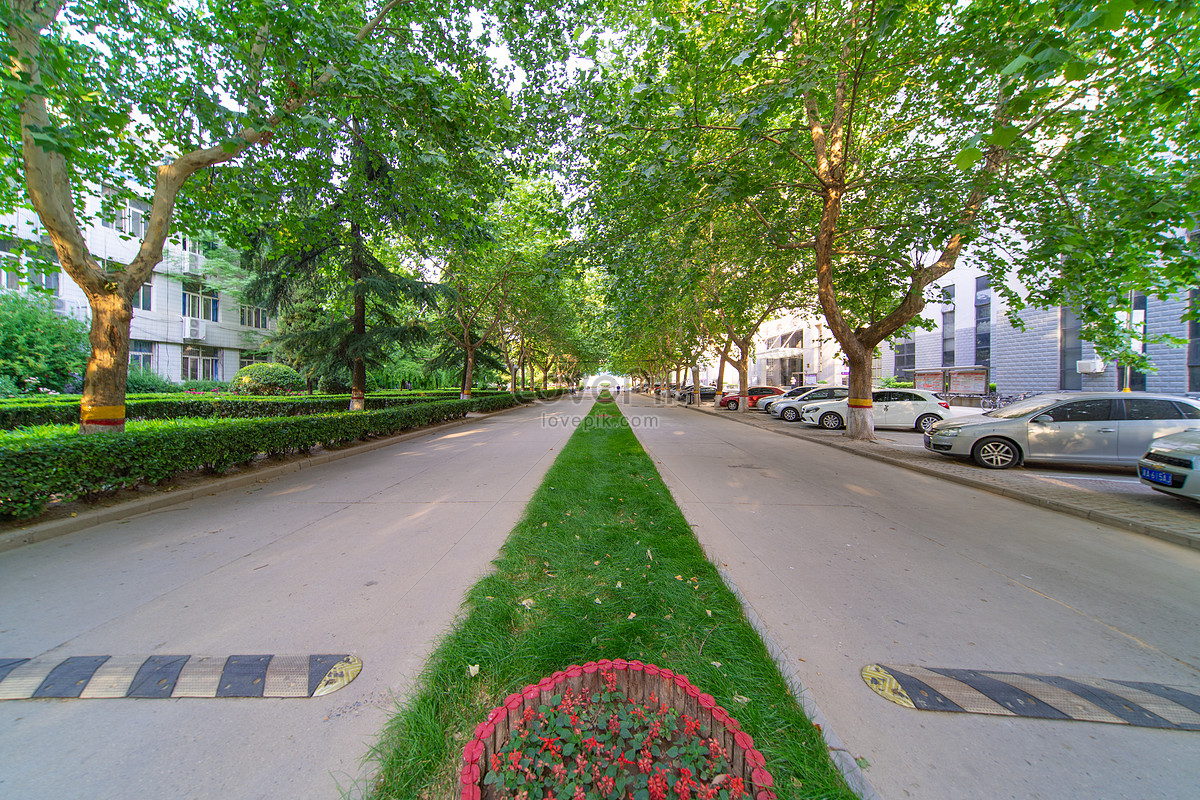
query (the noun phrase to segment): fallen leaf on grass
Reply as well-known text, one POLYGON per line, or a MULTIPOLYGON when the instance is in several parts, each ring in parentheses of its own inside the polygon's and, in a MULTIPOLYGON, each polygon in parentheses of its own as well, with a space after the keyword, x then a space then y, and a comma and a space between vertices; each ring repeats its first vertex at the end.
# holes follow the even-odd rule
POLYGON ((732 698, 734 702, 743 705, 749 703, 749 698, 736 693, 735 693, 732 698))
POLYGON ((531 609, 534 605, 534 600, 531 598, 526 598, 519 603, 527 609, 531 609))
POLYGON ((627 619, 631 620, 635 618, 637 616, 635 612, 630 612, 630 613, 627 618, 627 619))
POLYGON ((474 677, 479 674, 480 669, 478 664, 473 664, 468 666, 468 671, 469 677, 474 677))

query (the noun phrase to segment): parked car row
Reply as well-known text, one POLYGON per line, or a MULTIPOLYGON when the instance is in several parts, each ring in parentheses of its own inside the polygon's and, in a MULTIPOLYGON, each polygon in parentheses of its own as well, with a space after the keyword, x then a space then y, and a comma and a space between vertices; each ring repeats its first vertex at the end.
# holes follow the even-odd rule
MULTIPOLYGON (((1140 392, 1060 392, 1040 394, 978 415, 952 418, 949 403, 935 393, 914 389, 877 389, 871 394, 875 427, 911 429, 924 433, 924 448, 936 454, 968 460, 988 469, 1006 469, 1024 463, 1130 467, 1136 468, 1141 483, 1162 492, 1200 501, 1200 401, 1186 397, 1140 392)), ((745 396, 751 407, 787 422, 799 422, 832 430, 845 428, 849 416, 848 388, 835 386, 800 386, 787 389, 769 386, 752 386, 745 396)), ((653 387, 694 403, 694 387, 653 387)), ((731 393, 722 398, 720 406, 736 411, 744 397, 731 393)), ((714 387, 700 387, 700 400, 712 400, 716 393, 714 387)))

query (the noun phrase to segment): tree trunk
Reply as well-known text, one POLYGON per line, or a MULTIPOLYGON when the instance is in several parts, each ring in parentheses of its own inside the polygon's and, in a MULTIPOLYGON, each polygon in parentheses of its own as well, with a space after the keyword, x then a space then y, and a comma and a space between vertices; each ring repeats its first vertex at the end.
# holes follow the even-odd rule
POLYGON ((690 403, 699 406, 701 401, 700 382, 700 372, 698 363, 693 366, 693 392, 690 403))
POLYGON ((466 355, 463 376, 463 381, 460 395, 460 399, 468 400, 471 399, 471 392, 473 379, 474 359, 475 352, 473 348, 465 348, 466 355))
POLYGON ((854 348, 842 348, 849 367, 849 390, 847 430, 845 435, 851 439, 875 441, 874 430, 872 394, 872 362, 873 348, 860 347, 854 348))
POLYGON ((88 296, 93 311, 89 336, 91 352, 86 369, 80 416, 80 433, 87 434, 106 432, 123 432, 125 427, 125 396, 128 367, 129 334, 132 311, 131 302, 119 293, 101 293, 88 296))
POLYGON ((714 407, 719 408, 724 392, 723 390, 724 372, 732 342, 727 341, 719 357, 718 374, 716 384, 716 394, 714 400, 714 407))
MULTIPOLYGON (((366 298, 358 284, 363 272, 361 258, 362 238, 359 226, 356 222, 351 224, 351 234, 352 248, 350 264, 350 276, 355 286, 352 328, 356 344, 361 345, 366 335, 366 298)), ((353 360, 352 365, 351 395, 349 411, 365 411, 366 375, 364 360, 360 357, 353 360)))

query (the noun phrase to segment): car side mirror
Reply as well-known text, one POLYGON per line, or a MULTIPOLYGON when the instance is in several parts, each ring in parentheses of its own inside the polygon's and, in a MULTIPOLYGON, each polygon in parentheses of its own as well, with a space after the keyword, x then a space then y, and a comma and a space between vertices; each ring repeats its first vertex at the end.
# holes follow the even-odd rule
POLYGON ((1054 421, 1053 417, 1047 414, 1043 414, 1035 417, 1030 421, 1032 422, 1042 424, 1055 422, 1054 421))

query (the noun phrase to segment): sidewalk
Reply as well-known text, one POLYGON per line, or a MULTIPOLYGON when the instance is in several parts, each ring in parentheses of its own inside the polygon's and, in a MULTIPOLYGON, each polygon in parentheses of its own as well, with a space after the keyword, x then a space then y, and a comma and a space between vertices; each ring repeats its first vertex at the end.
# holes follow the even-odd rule
MULTIPOLYGON (((1129 530, 1188 547, 1200 549, 1200 506, 1167 495, 1108 491, 1102 488, 1088 488, 1031 474, 1020 467, 1007 470, 986 470, 970 463, 899 445, 894 438, 895 431, 881 430, 876 432, 878 442, 849 441, 843 434, 798 423, 788 423, 758 411, 734 412, 714 408, 710 404, 685 408, 787 436, 821 444, 975 488, 991 492, 1100 523, 1129 530)), ((684 407, 680 403, 659 400, 659 404, 684 407)))

